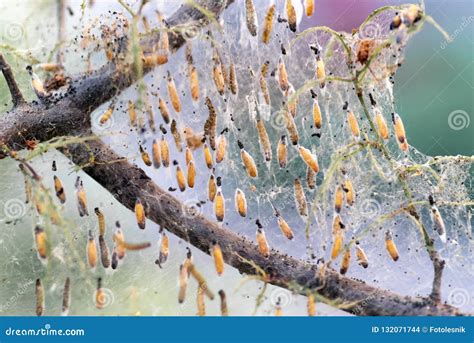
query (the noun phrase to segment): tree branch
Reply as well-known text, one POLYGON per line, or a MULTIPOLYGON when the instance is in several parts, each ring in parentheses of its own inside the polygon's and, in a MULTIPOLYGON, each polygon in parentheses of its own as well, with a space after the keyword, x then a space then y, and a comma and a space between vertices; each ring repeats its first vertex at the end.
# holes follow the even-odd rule
POLYGON ((430 258, 432 259, 434 268, 434 275, 432 291, 430 295, 430 297, 433 301, 438 303, 441 302, 441 285, 443 270, 445 265, 445 261, 441 258, 437 252, 435 253, 430 253, 430 258))
POLYGON ((214 239, 218 242, 222 250, 225 262, 243 273, 254 275, 258 273, 255 267, 245 261, 251 261, 267 273, 269 283, 291 289, 294 282, 301 287, 300 293, 305 296, 307 289, 316 290, 328 299, 342 301, 349 305, 343 309, 356 315, 381 315, 385 316, 406 315, 432 315, 436 316, 461 315, 458 309, 448 305, 436 304, 429 298, 418 298, 401 296, 366 284, 362 281, 345 277, 331 269, 327 270, 323 279, 321 279, 315 265, 298 260, 274 250, 272 250, 269 258, 263 258, 254 242, 235 234, 233 230, 223 228, 216 223, 199 214, 193 214, 193 210, 155 184, 143 170, 124 160, 108 146, 99 140, 67 146, 68 156, 76 165, 88 165, 83 170, 113 195, 124 206, 133 211, 136 199, 140 199, 145 208, 147 217, 208 255, 214 239), (94 164, 90 165, 92 151, 94 164))
MULTIPOLYGON (((5 144, 9 149, 18 150, 25 149, 27 140, 46 141, 56 136, 73 135, 79 130, 90 126, 90 113, 99 106, 108 101, 124 89, 136 82, 137 76, 132 65, 117 67, 116 63, 110 62, 92 73, 80 75, 73 78, 68 92, 56 99, 43 103, 26 104, 20 107, 15 107, 0 118, 0 145, 5 144)), ((183 27, 191 21, 196 29, 209 23, 209 18, 195 6, 188 4, 184 4, 166 21, 170 27, 183 27)), ((232 0, 220 0, 208 1, 203 0, 196 2, 201 6, 218 17, 223 10, 234 1, 232 0)), ((11 90, 17 91, 12 93, 13 99, 21 99, 20 103, 25 103, 9 68, 5 70, 1 67, 11 90)), ((169 34, 170 51, 174 52, 179 49, 186 41, 178 31, 169 34)), ((143 38, 141 42, 142 49, 146 50, 155 45, 159 38, 159 31, 151 35, 143 38)), ((5 157, 4 149, 0 149, 0 159, 5 157)), ((144 74, 148 72, 153 68, 144 69, 144 74)))
POLYGON ((11 94, 14 107, 17 107, 21 105, 26 104, 24 98, 17 84, 13 74, 10 66, 5 59, 3 55, 0 52, 0 68, 3 74, 11 94))

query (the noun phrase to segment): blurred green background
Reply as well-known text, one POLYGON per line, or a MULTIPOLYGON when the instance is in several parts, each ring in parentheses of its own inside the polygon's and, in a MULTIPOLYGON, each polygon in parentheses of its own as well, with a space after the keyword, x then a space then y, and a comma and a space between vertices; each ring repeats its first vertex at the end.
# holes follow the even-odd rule
MULTIPOLYGON (((427 155, 474 155, 474 29, 474 0, 426 0, 425 4, 426 12, 434 18, 453 38, 452 43, 447 43, 442 35, 433 26, 428 24, 408 42, 405 62, 396 74, 395 92, 396 108, 404 120, 410 144, 427 155)), ((410 3, 404 0, 317 0, 315 16, 310 19, 303 18, 302 28, 318 25, 326 25, 338 30, 350 31, 359 26, 371 11, 382 6, 410 3)))
POLYGON ((427 11, 452 37, 452 43, 447 43, 437 30, 428 24, 409 44, 406 56, 406 62, 398 72, 396 78, 395 94, 397 110, 404 115, 405 124, 412 144, 423 153, 431 155, 453 155, 457 154, 474 155, 474 99, 473 95, 474 87, 474 1, 428 1, 426 5, 427 11))

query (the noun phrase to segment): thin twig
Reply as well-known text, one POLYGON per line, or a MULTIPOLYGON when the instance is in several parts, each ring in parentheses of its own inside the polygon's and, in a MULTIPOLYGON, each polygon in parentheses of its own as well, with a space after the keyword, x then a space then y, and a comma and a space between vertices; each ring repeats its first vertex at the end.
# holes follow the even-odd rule
POLYGON ((0 69, 1 69, 11 94, 14 107, 16 107, 26 103, 24 98, 17 84, 10 66, 5 59, 3 55, 0 52, 0 69))
POLYGON ((65 17, 66 13, 66 1, 64 0, 58 0, 58 46, 56 59, 59 64, 63 64, 64 60, 64 56, 62 47, 64 43, 66 40, 66 21, 65 17))
MULTIPOLYGON (((421 230, 426 249, 433 264, 434 270, 434 275, 432 291, 430 296, 433 301, 440 302, 441 298, 441 282, 445 261, 440 256, 434 245, 434 241, 430 236, 424 224, 420 221, 420 217, 415 207, 411 205, 408 209, 410 216, 421 230)), ((367 106, 363 97, 363 92, 359 85, 359 81, 354 81, 354 85, 356 89, 358 99, 371 128, 372 132, 374 132, 380 145, 380 149, 383 155, 393 166, 394 164, 393 160, 390 154, 376 128, 368 111, 367 106)), ((414 201, 406 179, 406 175, 398 170, 394 169, 397 174, 398 180, 403 189, 405 195, 409 202, 414 201)))

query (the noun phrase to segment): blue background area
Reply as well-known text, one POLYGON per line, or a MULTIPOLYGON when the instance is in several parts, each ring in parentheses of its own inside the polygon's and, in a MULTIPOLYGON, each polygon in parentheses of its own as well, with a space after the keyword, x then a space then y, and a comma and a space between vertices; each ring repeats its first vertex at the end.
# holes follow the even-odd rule
POLYGON ((0 320, 0 342, 7 342, 160 342, 164 343, 173 342, 287 342, 291 343, 306 342, 336 343, 341 342, 440 342, 473 342, 473 317, 314 317, 295 317, 291 318, 279 317, 238 317, 211 317, 207 318, 175 317, 52 317, 35 318, 5 317, 0 320), (42 328, 49 323, 51 329, 85 329, 85 337, 57 337, 50 336, 28 337, 18 337, 6 336, 5 332, 9 327, 17 329, 42 328), (466 334, 423 333, 423 327, 429 328, 430 326, 451 327, 465 326, 466 334), (381 333, 381 326, 403 326, 420 327, 420 333, 381 333), (379 327, 379 333, 371 333, 373 325, 379 327))

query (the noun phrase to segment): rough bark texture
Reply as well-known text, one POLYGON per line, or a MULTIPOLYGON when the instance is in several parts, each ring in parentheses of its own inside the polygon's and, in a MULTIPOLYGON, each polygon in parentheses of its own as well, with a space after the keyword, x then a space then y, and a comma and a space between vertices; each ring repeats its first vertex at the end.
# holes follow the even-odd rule
MULTIPOLYGON (((236 268, 242 273, 256 274, 254 267, 242 260, 239 256, 254 263, 264 270, 269 277, 269 283, 289 288, 289 283, 295 282, 301 286, 319 290, 320 294, 330 299, 353 303, 346 311, 359 315, 462 315, 456 308, 434 302, 428 298, 406 297, 368 285, 361 281, 345 277, 333 270, 328 270, 323 281, 318 277, 315 266, 273 251, 268 259, 261 255, 253 242, 221 227, 217 223, 199 215, 193 215, 191 210, 170 194, 160 188, 140 169, 126 161, 116 162, 122 158, 98 140, 83 144, 69 145, 65 153, 77 165, 89 164, 92 153, 96 163, 86 166, 83 170, 115 196, 125 207, 132 209, 138 197, 145 205, 147 217, 207 254, 212 240, 217 240, 221 246, 226 263, 236 268)), ((75 135, 90 135, 90 112, 136 81, 136 76, 131 66, 117 67, 111 62, 90 75, 82 75, 72 79, 69 91, 64 95, 40 102, 24 103, 7 64, 2 62, 2 69, 11 91, 15 108, 0 117, 0 145, 15 150, 25 149, 27 140, 35 139, 45 141, 58 136, 75 135)), ((167 21, 170 26, 178 26, 192 21, 197 26, 205 25, 209 21, 198 9, 189 5, 184 5, 167 21)), ((203 1, 199 3, 218 16, 232 0, 203 1)), ((178 49, 186 41, 178 33, 169 37, 172 50, 178 49)), ((142 40, 143 47, 149 46, 158 39, 156 35, 142 40)), ((0 152, 0 158, 5 157, 4 153, 0 152)))
POLYGON ((14 107, 16 107, 25 103, 25 101, 21 92, 18 87, 13 74, 11 68, 8 64, 4 58, 4 57, 0 52, 0 69, 2 72, 6 81, 8 87, 12 96, 12 100, 14 107))

